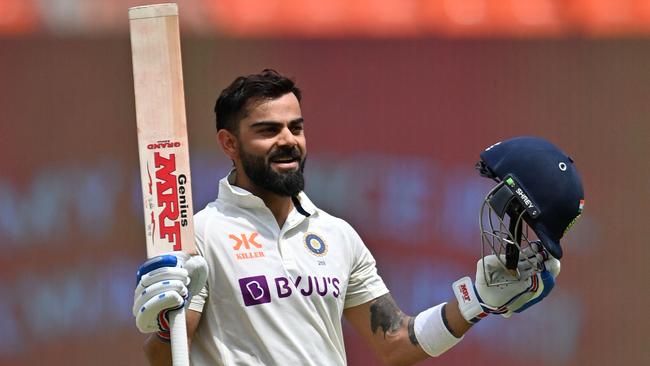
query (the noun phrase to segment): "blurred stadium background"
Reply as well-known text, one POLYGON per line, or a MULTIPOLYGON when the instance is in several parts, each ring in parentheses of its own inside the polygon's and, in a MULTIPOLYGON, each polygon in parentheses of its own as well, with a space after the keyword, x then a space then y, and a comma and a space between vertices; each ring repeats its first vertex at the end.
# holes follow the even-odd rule
MULTIPOLYGON (((352 222, 376 256, 381 272, 402 308, 411 313, 451 298, 450 282, 473 271, 480 250, 477 223, 479 204, 490 184, 472 169, 480 151, 494 142, 517 135, 538 135, 554 141, 573 157, 582 174, 586 193, 585 214, 564 241, 565 257, 558 287, 546 301, 511 320, 486 319, 454 350, 423 365, 577 365, 650 364, 648 308, 650 171, 648 160, 650 132, 650 0, 200 0, 180 2, 186 98, 196 210, 214 198, 218 179, 230 169, 214 141, 213 103, 218 93, 236 76, 271 67, 296 78, 303 89, 309 152, 307 191, 319 206, 352 222)), ((0 315, 0 365, 143 365, 140 348, 143 338, 135 329, 130 312, 135 269, 145 256, 138 176, 135 118, 126 8, 152 2, 123 0, 0 0, 0 315)), ((371 365, 377 363, 369 350, 348 331, 348 356, 350 365, 371 365)))

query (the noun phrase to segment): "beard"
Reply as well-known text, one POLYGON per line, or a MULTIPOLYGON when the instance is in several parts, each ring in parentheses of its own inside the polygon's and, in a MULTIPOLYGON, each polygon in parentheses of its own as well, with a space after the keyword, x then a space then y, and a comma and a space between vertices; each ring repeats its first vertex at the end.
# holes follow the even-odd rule
POLYGON ((306 157, 301 159, 301 152, 297 147, 291 148, 279 148, 273 151, 265 157, 247 153, 240 145, 239 152, 243 168, 245 173, 255 185, 280 196, 291 197, 295 196, 304 189, 305 183, 303 174, 306 160, 306 157), (282 172, 276 172, 271 166, 271 162, 276 159, 282 159, 289 158, 299 160, 299 166, 297 170, 282 172))

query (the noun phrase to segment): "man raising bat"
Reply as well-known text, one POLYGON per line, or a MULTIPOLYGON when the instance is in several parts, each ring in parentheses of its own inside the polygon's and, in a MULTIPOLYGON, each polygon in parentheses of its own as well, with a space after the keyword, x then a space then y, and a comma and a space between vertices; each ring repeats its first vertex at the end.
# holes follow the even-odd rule
POLYGON ((196 245, 210 272, 204 284, 201 276, 206 266, 185 255, 167 254, 141 266, 133 311, 140 331, 155 333, 146 341, 145 350, 151 365, 170 364, 170 350, 164 335, 167 330, 166 313, 186 303, 191 362, 196 365, 345 365, 346 361, 341 320, 343 316, 387 364, 406 365, 444 353, 460 341, 468 329, 490 313, 508 317, 542 300, 552 290, 562 254, 559 240, 581 212, 583 196, 582 185, 572 160, 551 143, 535 137, 521 137, 495 144, 482 153, 478 168, 482 174, 498 182, 484 200, 481 229, 488 252, 478 261, 475 280, 465 277, 453 283, 449 302, 435 305, 412 316, 402 313, 377 271, 374 258, 350 224, 321 210, 305 195, 303 175, 307 153, 305 130, 309 125, 301 111, 301 92, 294 82, 271 69, 257 74, 239 77, 220 94, 215 107, 218 144, 235 167, 220 182, 217 198, 194 216, 196 245), (161 289, 167 289, 177 301, 160 298, 161 289), (512 245, 516 250, 503 249, 512 245))

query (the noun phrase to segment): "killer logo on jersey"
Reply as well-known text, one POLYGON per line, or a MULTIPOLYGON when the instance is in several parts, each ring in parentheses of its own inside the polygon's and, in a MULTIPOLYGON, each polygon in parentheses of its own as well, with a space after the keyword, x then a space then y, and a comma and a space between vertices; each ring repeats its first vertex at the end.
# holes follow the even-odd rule
POLYGON ((169 243, 173 243, 173 250, 182 250, 182 245, 180 232, 181 228, 188 225, 187 211, 189 207, 187 201, 185 184, 187 184, 187 177, 183 174, 177 175, 176 166, 176 156, 173 152, 166 157, 155 151, 154 156, 157 204, 161 210, 158 215, 160 239, 167 239, 169 243))
POLYGON ((317 235, 313 233, 306 233, 304 237, 304 243, 306 248, 313 254, 317 256, 325 256, 328 250, 328 247, 324 240, 317 235))
POLYGON ((237 235, 229 234, 229 238, 234 241, 233 247, 232 247, 235 252, 235 256, 237 260, 243 260, 248 259, 261 258, 265 257, 262 245, 256 241, 258 234, 257 232, 254 232, 249 235, 243 234, 237 235))

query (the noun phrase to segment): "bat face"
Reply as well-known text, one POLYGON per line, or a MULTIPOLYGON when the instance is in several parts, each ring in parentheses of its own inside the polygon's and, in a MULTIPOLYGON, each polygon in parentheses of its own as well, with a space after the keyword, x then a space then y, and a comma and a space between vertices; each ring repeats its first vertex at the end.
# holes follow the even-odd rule
POLYGON ((191 181, 185 111, 177 4, 161 4, 132 8, 129 12, 139 152, 148 258, 169 251, 194 250, 194 239, 192 209, 191 181))

